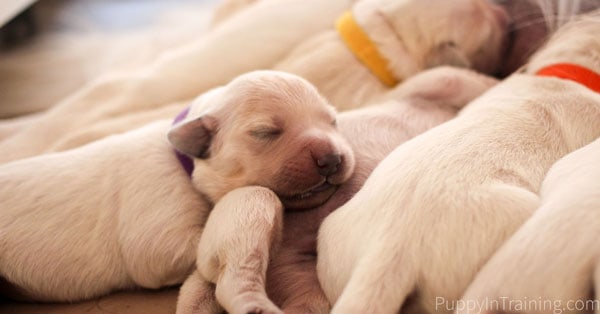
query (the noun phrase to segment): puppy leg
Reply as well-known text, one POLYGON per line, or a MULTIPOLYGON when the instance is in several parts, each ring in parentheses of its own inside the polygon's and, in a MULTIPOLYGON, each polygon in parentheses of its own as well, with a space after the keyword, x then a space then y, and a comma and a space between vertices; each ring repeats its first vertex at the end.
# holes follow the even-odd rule
POLYGON ((216 298, 227 311, 232 314, 243 313, 282 313, 268 298, 265 291, 266 272, 271 249, 279 243, 281 236, 283 207, 276 195, 270 190, 260 187, 243 187, 230 192, 221 199, 215 206, 209 217, 199 244, 197 264, 199 270, 203 277, 216 284, 216 298))
POLYGON ((375 248, 359 262, 344 290, 332 309, 332 314, 371 313, 398 313, 405 300, 414 289, 416 281, 416 271, 407 267, 410 263, 406 260, 406 250, 400 250, 385 246, 385 240, 382 244, 375 248))
MULTIPOLYGON (((478 202, 478 206, 481 210, 475 213, 458 211, 455 215, 437 212, 434 216, 420 216, 414 222, 403 218, 386 227, 378 226, 378 232, 388 236, 380 236, 369 241, 372 245, 379 242, 379 245, 369 249, 356 266, 340 297, 334 305, 332 313, 396 313, 401 309, 409 295, 416 289, 425 289, 418 283, 425 282, 427 290, 418 290, 420 295, 446 295, 448 299, 458 299, 479 268, 485 261, 520 224, 528 217, 539 204, 537 195, 523 188, 502 183, 484 187, 481 191, 472 190, 472 202, 478 202), (436 230, 435 223, 459 227, 451 232, 440 234, 425 231, 411 234, 410 239, 418 239, 427 245, 417 246, 398 236, 400 230, 410 230, 410 226, 419 223, 429 226, 436 230), (457 230, 462 228, 465 215, 472 215, 472 220, 483 224, 469 226, 478 232, 471 242, 472 248, 481 251, 471 257, 465 250, 465 242, 457 230), (453 278, 453 288, 449 289, 444 283, 446 273, 459 273, 465 272, 459 279, 453 278), (497 224, 498 217, 510 217, 510 221, 497 224)), ((431 301, 424 301, 426 307, 432 307, 431 301)), ((422 208, 411 208, 412 212, 420 212, 422 208)), ((381 211, 390 210, 394 208, 388 208, 381 211)))
POLYGON ((188 278, 181 287, 180 290, 177 302, 176 314, 207 314, 211 313, 215 314, 223 312, 215 297, 215 292, 214 285, 203 278, 198 271, 194 271, 188 278))
POLYGON ((461 108, 493 86, 498 83, 497 79, 471 70, 442 66, 422 72, 404 83, 384 97, 398 99, 405 97, 423 99, 439 105, 443 105, 459 109, 461 108))

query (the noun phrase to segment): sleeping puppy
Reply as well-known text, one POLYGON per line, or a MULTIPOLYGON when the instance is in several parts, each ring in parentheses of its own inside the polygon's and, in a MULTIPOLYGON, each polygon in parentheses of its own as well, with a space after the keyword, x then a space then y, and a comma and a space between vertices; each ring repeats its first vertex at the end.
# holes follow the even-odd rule
POLYGON ((600 250, 597 239, 600 235, 600 179, 600 168, 597 162, 600 158, 600 138, 592 143, 568 155, 553 165, 543 183, 540 194, 541 198, 541 205, 535 213, 506 243, 490 260, 480 272, 458 304, 462 304, 458 313, 569 313, 593 313, 598 311, 598 292, 600 288, 600 278, 598 254, 600 250))
POLYGON ((451 1, 429 0, 410 1, 400 0, 362 0, 356 2, 350 11, 338 18, 335 29, 323 31, 302 43, 284 60, 274 67, 276 69, 297 74, 309 80, 326 96, 339 111, 359 107, 411 76, 425 69, 441 65, 449 65, 472 68, 481 72, 493 74, 498 70, 505 49, 508 18, 504 10, 488 1, 482 0, 463 0, 451 1))
MULTIPOLYGON (((427 68, 445 64, 474 68, 491 74, 497 70, 504 47, 506 23, 506 16, 502 9, 484 0, 459 0, 450 2, 438 0, 393 0, 361 0, 352 7, 353 21, 343 20, 343 28, 346 33, 354 20, 375 45, 370 47, 380 52, 382 60, 390 60, 386 70, 394 82, 399 82, 427 68), (473 34, 471 29, 479 29, 473 34)), ((382 95, 390 91, 396 83, 388 86, 372 73, 368 66, 362 63, 341 38, 340 31, 332 28, 307 39, 283 61, 274 67, 276 69, 297 74, 309 80, 341 111, 377 102, 382 95)), ((130 124, 116 125, 112 122, 101 121, 64 135, 47 148, 53 151, 69 149, 98 138, 104 134, 118 132, 123 129, 131 128, 130 124), (104 127, 97 124, 112 125, 104 127)), ((232 7, 241 3, 233 0, 232 7)))
MULTIPOLYGON (((600 168, 597 163, 600 157, 600 139, 596 140, 590 144, 571 153, 554 164, 544 180, 540 193, 541 204, 535 213, 486 264, 469 287, 461 301, 462 305, 479 306, 477 310, 484 313, 516 312, 556 313, 560 312, 598 312, 597 304, 589 300, 597 300, 600 289, 600 274, 597 256, 600 251, 597 242, 599 233, 600 203, 600 168), (528 307, 515 307, 526 304, 527 300, 534 300, 528 307), (503 300, 496 305, 491 302, 503 300)), ((600 26, 600 13, 570 26, 573 39, 565 36, 554 39, 557 44, 577 45, 579 55, 571 60, 587 67, 596 73, 586 73, 589 85, 596 93, 578 86, 582 94, 594 102, 597 109, 600 105, 600 41, 597 36, 600 26), (591 63, 580 60, 587 55, 591 55, 591 63)), ((567 60, 568 55, 547 55, 557 61, 567 60)), ((583 124, 578 133, 593 132, 594 128, 586 130, 583 124)), ((575 107, 577 103, 573 100, 566 104, 575 107)), ((594 127, 599 127, 597 118, 594 127)))
POLYGON ((410 138, 452 118, 460 108, 494 84, 495 80, 467 70, 439 67, 419 74, 404 83, 390 93, 387 101, 371 107, 340 113, 337 119, 338 127, 355 152, 355 171, 348 181, 342 184, 327 202, 321 206, 300 210, 281 205, 277 199, 261 188, 249 187, 232 191, 218 202, 210 215, 199 245, 197 264, 199 271, 188 279, 181 288, 178 304, 178 313, 217 313, 221 311, 219 303, 230 313, 281 313, 280 307, 285 313, 328 313, 330 306, 321 289, 316 274, 316 236, 318 228, 323 218, 350 198, 361 186, 377 163, 396 147, 410 138))
POLYGON ((291 74, 269 71, 258 71, 240 76, 229 84, 206 93, 190 108, 186 118, 171 128, 171 120, 162 120, 122 135, 111 137, 67 152, 43 155, 6 164, 0 168, 0 278, 15 288, 17 296, 40 301, 73 301, 96 297, 112 291, 137 287, 156 288, 181 283, 193 271, 198 241, 212 204, 229 191, 247 185, 260 185, 272 190, 287 208, 314 207, 324 203, 353 172, 354 158, 351 149, 334 126, 335 111, 308 82, 291 74))
MULTIPOLYGON (((349 6, 348 2, 333 4, 319 2, 319 9, 293 8, 288 0, 260 1, 225 21, 206 37, 201 46, 192 50, 180 51, 159 61, 143 73, 107 78, 92 85, 53 109, 44 117, 1 143, 0 149, 7 153, 0 155, 0 163, 45 152, 64 136, 69 137, 99 120, 137 111, 151 109, 192 96, 221 82, 223 78, 257 67, 271 67, 284 58, 283 51, 291 52, 293 43, 300 46, 273 68, 297 74, 309 80, 340 110, 357 107, 373 97, 389 90, 395 83, 386 85, 350 51, 340 36, 345 36, 362 43, 365 39, 355 34, 363 32, 374 45, 362 45, 354 48, 363 51, 373 49, 365 58, 379 60, 382 70, 395 82, 402 80, 426 68, 444 64, 468 66, 487 72, 494 72, 502 54, 505 36, 506 16, 502 10, 485 0, 458 0, 450 2, 443 0, 363 0, 358 2, 352 11, 353 16, 344 15, 341 22, 344 35, 332 30, 301 41, 296 36, 317 33, 290 31, 286 15, 296 11, 306 22, 308 12, 324 9, 317 15, 325 15, 340 8, 349 6), (263 30, 261 25, 240 30, 244 17, 263 18, 252 13, 267 5, 282 10, 283 2, 287 13, 264 21, 272 29, 278 29, 272 25, 287 24, 279 32, 263 30), (269 46, 266 53, 260 55, 256 42, 276 43, 286 48, 276 49, 269 46), (237 36, 244 33, 244 38, 235 43, 234 36, 226 40, 226 35, 234 32, 237 36), (243 56, 233 53, 221 54, 232 50, 249 52, 243 56), (290 38, 279 38, 286 30, 290 32, 290 38), (253 41, 249 49, 244 46, 249 41, 253 41)), ((316 4, 304 3, 301 5, 310 7, 316 4)), ((298 29, 304 26, 291 23, 298 29)), ((328 23, 333 24, 334 16, 328 23)), ((273 8, 269 15, 275 13, 273 8)))
POLYGON ((522 74, 516 74, 502 82, 468 105, 457 118, 414 138, 396 149, 378 165, 361 190, 347 203, 325 219, 319 232, 318 245, 318 275, 328 299, 335 304, 332 313, 395 313, 401 310, 408 313, 421 313, 451 310, 436 307, 437 297, 449 301, 458 300, 477 272, 502 243, 524 222, 539 205, 538 193, 542 181, 551 165, 567 154, 600 137, 600 95, 579 83, 552 77, 534 75, 541 69, 557 69, 556 64, 572 62, 600 73, 600 25, 597 15, 564 29, 555 35, 550 43, 533 57, 522 74))
MULTIPOLYGON (((333 20, 342 12, 351 6, 352 0, 279 0, 275 1, 261 1, 236 14, 234 18, 226 20, 196 41, 165 53, 143 70, 133 72, 109 73, 91 82, 62 101, 31 123, 21 126, 18 131, 0 143, 0 163, 44 153, 61 138, 97 122, 133 112, 157 108, 177 101, 189 101, 199 94, 226 83, 235 77, 248 71, 271 68, 307 37, 330 27, 333 20)), ((131 130, 144 124, 130 125, 131 130)))

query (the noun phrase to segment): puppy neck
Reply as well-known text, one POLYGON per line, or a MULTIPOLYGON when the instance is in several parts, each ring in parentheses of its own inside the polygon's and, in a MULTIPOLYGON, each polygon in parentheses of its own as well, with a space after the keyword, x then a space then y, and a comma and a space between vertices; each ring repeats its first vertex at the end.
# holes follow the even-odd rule
POLYGON ((600 74, 597 73, 589 69, 579 65, 571 63, 557 63, 540 69, 536 74, 540 76, 547 76, 570 80, 574 81, 583 85, 596 92, 600 93, 600 74))
POLYGON ((336 28, 342 40, 351 52, 356 56, 358 60, 368 68, 372 74, 376 76, 382 83, 389 87, 396 86, 399 82, 389 68, 389 62, 380 52, 377 47, 365 32, 361 28, 357 23, 351 11, 347 11, 336 21, 336 28))

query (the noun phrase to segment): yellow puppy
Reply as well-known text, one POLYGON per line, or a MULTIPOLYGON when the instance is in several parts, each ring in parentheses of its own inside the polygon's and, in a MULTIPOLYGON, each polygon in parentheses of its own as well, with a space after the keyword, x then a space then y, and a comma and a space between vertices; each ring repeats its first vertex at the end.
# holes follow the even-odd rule
POLYGON ((578 82, 552 77, 534 75, 541 69, 564 62, 575 63, 600 73, 600 21, 597 14, 558 32, 549 44, 533 57, 524 72, 508 78, 468 105, 457 118, 427 132, 400 146, 381 162, 359 192, 349 202, 325 219, 319 232, 318 251, 318 273, 326 295, 334 305, 332 313, 396 313, 400 310, 420 313, 452 310, 436 307, 438 298, 450 301, 459 299, 479 269, 496 250, 531 214, 539 205, 538 193, 541 183, 552 164, 565 155, 600 137, 600 94, 578 82))
POLYGON ((182 287, 178 302, 178 313, 217 313, 221 311, 216 300, 230 313, 246 313, 250 312, 279 313, 328 313, 330 306, 320 287, 316 275, 316 236, 319 225, 325 216, 347 201, 361 186, 377 163, 396 147, 407 140, 453 117, 461 107, 497 82, 472 71, 445 67, 438 68, 420 73, 387 95, 392 99, 378 105, 338 114, 338 127, 355 152, 355 172, 323 205, 298 211, 286 206, 284 215, 282 203, 264 188, 249 187, 232 191, 217 203, 210 215, 199 246, 197 262, 198 272, 191 276, 182 287))
POLYGON ((66 152, 42 155, 5 164, 0 169, 0 277, 18 288, 26 298, 44 301, 75 301, 99 296, 112 291, 137 287, 156 288, 180 283, 193 271, 198 240, 212 204, 229 191, 247 185, 261 185, 270 189, 290 208, 314 207, 326 201, 353 173, 354 158, 350 147, 335 127, 335 111, 308 82, 291 74, 269 71, 259 71, 246 74, 221 87, 202 95, 190 109, 185 119, 171 128, 171 120, 162 120, 122 135, 113 136, 66 152), (180 152, 176 155, 173 146, 180 152))

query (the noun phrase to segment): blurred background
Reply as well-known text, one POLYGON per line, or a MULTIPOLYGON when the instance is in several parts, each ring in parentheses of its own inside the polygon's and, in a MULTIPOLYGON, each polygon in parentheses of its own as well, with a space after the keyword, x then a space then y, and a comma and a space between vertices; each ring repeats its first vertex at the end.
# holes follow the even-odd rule
POLYGON ((146 65, 164 51, 186 43, 204 33, 208 27, 213 8, 219 0, 38 0, 3 0, 0 5, 0 118, 9 118, 42 110, 57 102, 79 87, 100 74, 112 70, 129 71, 146 65), (32 94, 32 88, 43 89, 43 93, 32 94))

